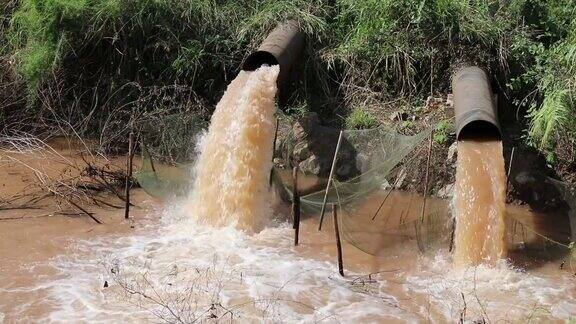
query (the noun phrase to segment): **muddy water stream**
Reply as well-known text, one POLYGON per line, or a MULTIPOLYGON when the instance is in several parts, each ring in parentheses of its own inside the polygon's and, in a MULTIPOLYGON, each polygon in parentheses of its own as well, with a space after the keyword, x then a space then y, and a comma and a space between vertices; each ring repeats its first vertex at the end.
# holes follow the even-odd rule
POLYGON ((482 263, 493 265, 505 255, 505 214, 506 184, 501 140, 485 140, 479 139, 477 140, 463 140, 458 142, 458 155, 455 190, 455 213, 456 223, 454 263, 456 267, 463 267, 482 263))
POLYGON ((204 222, 218 226, 233 224, 242 229, 251 231, 260 230, 266 225, 269 209, 268 183, 269 171, 272 167, 272 151, 275 122, 275 98, 277 89, 276 82, 279 70, 278 66, 262 67, 254 71, 242 71, 231 83, 216 108, 207 133, 202 140, 199 146, 201 153, 195 170, 196 178, 188 203, 188 208, 193 217, 204 222))
MULTIPOLYGON (((282 215, 273 215, 271 225, 256 234, 248 234, 229 226, 214 228, 192 220, 184 207, 187 202, 167 202, 163 207, 138 191, 132 221, 124 222, 121 209, 88 207, 105 224, 99 225, 84 216, 59 215, 29 218, 55 211, 50 204, 39 210, 3 210, 0 214, 4 220, 0 221, 0 317, 7 323, 50 322, 154 322, 203 319, 218 317, 222 320, 240 322, 421 322, 445 322, 486 318, 513 322, 542 321, 561 323, 576 313, 576 286, 570 272, 559 268, 558 262, 529 259, 525 269, 514 269, 509 263, 499 262, 493 267, 480 266, 464 270, 452 270, 450 252, 441 247, 420 252, 415 238, 409 235, 393 238, 394 242, 382 241, 378 257, 363 252, 345 241, 343 248, 346 278, 339 277, 335 263, 335 250, 330 217, 323 232, 317 232, 316 218, 306 218, 302 225, 300 246, 292 247, 293 230, 282 215)), ((391 195, 378 217, 374 231, 355 234, 373 240, 379 227, 418 217, 419 196, 398 192, 391 195), (401 214, 399 206, 409 206, 411 211, 401 214)), ((36 178, 29 169, 11 159, 3 151, 2 180, 3 194, 11 190, 20 190, 36 178)), ((65 169, 58 160, 49 162, 29 154, 8 153, 12 157, 46 171, 58 173, 65 169)), ((527 221, 544 224, 546 215, 534 215, 524 208, 509 206, 509 212, 527 221)), ((367 200, 357 212, 370 214, 385 196, 381 192, 367 200)), ((446 208, 446 201, 432 200, 428 205, 446 208)), ((559 235, 565 235, 564 229, 548 224, 559 235)), ((70 159, 75 155, 71 152, 59 151, 62 156, 70 159)), ((119 202, 109 197, 111 203, 119 202)))
POLYGON ((148 209, 156 207, 142 190, 136 190, 133 195, 133 201, 138 207, 134 208, 129 221, 123 220, 123 202, 116 197, 95 193, 93 198, 102 200, 109 204, 98 207, 88 204, 79 203, 87 210, 93 213, 104 224, 98 224, 88 216, 62 203, 63 199, 54 199, 47 188, 56 188, 59 184, 66 185, 80 184, 82 180, 81 171, 90 163, 98 161, 100 165, 120 165, 124 159, 106 159, 89 155, 84 146, 76 141, 68 141, 64 139, 50 140, 50 146, 21 147, 0 150, 0 322, 32 322, 43 318, 46 314, 59 309, 60 305, 47 301, 50 292, 42 286, 64 274, 49 264, 63 255, 78 253, 76 241, 96 239, 105 236, 112 240, 112 235, 129 235, 134 232, 134 224, 149 214, 148 209))

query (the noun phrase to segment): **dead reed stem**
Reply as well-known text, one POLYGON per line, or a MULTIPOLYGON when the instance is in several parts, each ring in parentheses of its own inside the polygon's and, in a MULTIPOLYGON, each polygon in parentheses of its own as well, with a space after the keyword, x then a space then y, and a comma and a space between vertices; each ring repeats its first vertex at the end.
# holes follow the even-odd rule
POLYGON ((102 224, 102 222, 96 218, 93 214, 89 212, 77 204, 72 201, 73 200, 68 200, 69 203, 85 214, 94 220, 96 223, 101 224, 102 224))

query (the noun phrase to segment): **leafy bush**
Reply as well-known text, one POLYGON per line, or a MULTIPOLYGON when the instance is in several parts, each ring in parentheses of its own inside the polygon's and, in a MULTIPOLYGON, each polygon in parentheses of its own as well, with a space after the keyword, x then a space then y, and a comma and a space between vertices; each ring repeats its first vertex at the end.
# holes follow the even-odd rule
POLYGON ((439 121, 436 126, 433 133, 433 140, 437 143, 443 145, 447 143, 451 132, 453 131, 453 124, 452 120, 444 120, 440 122, 439 121))
POLYGON ((199 110, 207 115, 206 107, 217 100, 225 87, 237 72, 243 59, 278 21, 296 16, 306 30, 322 30, 324 22, 313 14, 314 2, 304 1, 240 1, 131 0, 21 0, 11 18, 8 34, 10 56, 16 61, 15 68, 29 92, 28 109, 29 114, 41 114, 33 120, 43 122, 41 127, 57 123, 57 128, 70 128, 84 136, 99 136, 101 140, 111 142, 125 139, 127 121, 148 115, 167 114, 189 110, 199 110))
POLYGON ((545 152, 550 152, 554 147, 557 136, 569 135, 573 146, 576 133, 576 17, 573 23, 574 28, 567 37, 553 45, 541 54, 543 65, 541 70, 534 74, 540 77, 538 84, 538 89, 543 98, 542 103, 538 105, 533 105, 529 111, 530 123, 529 134, 532 144, 545 152))

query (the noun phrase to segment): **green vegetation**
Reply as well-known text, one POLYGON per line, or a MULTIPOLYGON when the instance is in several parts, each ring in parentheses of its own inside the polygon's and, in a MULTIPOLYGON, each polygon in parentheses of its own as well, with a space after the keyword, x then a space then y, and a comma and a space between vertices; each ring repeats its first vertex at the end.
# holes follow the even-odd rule
POLYGON ((378 124, 378 120, 371 114, 367 111, 362 108, 356 107, 351 112, 346 118, 345 123, 347 129, 366 129, 376 127, 378 124))
POLYGON ((433 133, 433 140, 437 143, 443 145, 447 143, 451 132, 455 129, 453 129, 453 124, 452 120, 444 120, 440 122, 436 124, 436 126, 433 133))
POLYGON ((576 18, 572 23, 571 29, 567 37, 544 51, 539 58, 543 60, 535 67, 536 71, 530 71, 540 78, 537 84, 538 89, 543 98, 542 102, 539 106, 533 105, 528 112, 531 120, 529 134, 533 144, 543 151, 548 151, 553 148, 558 136, 568 135, 568 139, 576 139, 576 121, 575 117, 576 107, 576 18))
POLYGON ((525 123, 527 142, 547 153, 556 152, 560 146, 573 147, 576 134, 574 101, 576 66, 576 0, 399 0, 315 0, 311 1, 265 0, 7 0, 0 9, 0 74, 11 76, 0 79, 21 96, 10 100, 20 103, 15 115, 0 115, 4 128, 71 129, 83 136, 100 138, 101 142, 112 143, 125 138, 127 121, 177 112, 193 112, 205 119, 246 56, 277 22, 290 18, 299 19, 308 36, 302 76, 288 103, 292 114, 298 115, 308 108, 325 116, 345 115, 341 121, 351 128, 372 127, 381 116, 353 108, 367 105, 378 106, 392 98, 407 97, 415 101, 430 95, 449 91, 449 71, 460 64, 469 63, 482 65, 491 72, 501 93, 511 104, 505 114, 523 117, 519 122, 525 123))
MULTIPOLYGON (((311 111, 308 105, 304 102, 294 106, 288 106, 283 108, 285 113, 292 116, 298 117, 302 116, 307 113, 311 111)), ((279 108, 278 106, 277 109, 279 108)))

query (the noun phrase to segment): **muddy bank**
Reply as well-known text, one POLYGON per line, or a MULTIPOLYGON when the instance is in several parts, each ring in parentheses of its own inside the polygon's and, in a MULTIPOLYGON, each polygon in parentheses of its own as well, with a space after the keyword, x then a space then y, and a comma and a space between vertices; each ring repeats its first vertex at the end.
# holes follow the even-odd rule
MULTIPOLYGON (((430 138, 425 140, 401 163, 391 172, 389 181, 390 185, 394 184, 397 189, 412 192, 423 193, 426 189, 428 195, 442 198, 451 199, 454 187, 458 150, 453 127, 453 112, 451 95, 431 97, 419 108, 410 107, 402 109, 396 105, 382 107, 380 123, 403 134, 414 134, 430 127, 435 128, 430 138)), ((567 161, 560 161, 552 166, 546 162, 545 158, 534 149, 526 145, 521 124, 505 107, 506 103, 500 102, 503 122, 503 153, 505 162, 506 184, 506 201, 510 204, 527 206, 536 213, 546 213, 551 212, 565 224, 571 217, 576 219, 576 197, 574 189, 573 165, 567 161)), ((339 125, 333 125, 329 121, 320 119, 315 113, 303 115, 290 127, 280 127, 275 156, 281 157, 275 161, 277 166, 289 165, 299 160, 301 169, 304 174, 326 177, 329 172, 339 131, 339 125), (293 146, 283 146, 284 142, 295 142, 293 146)), ((344 149, 340 152, 337 169, 335 174, 337 179, 344 180, 354 176, 354 153, 344 145, 344 149)), ((576 235, 574 229, 572 236, 576 235)))

